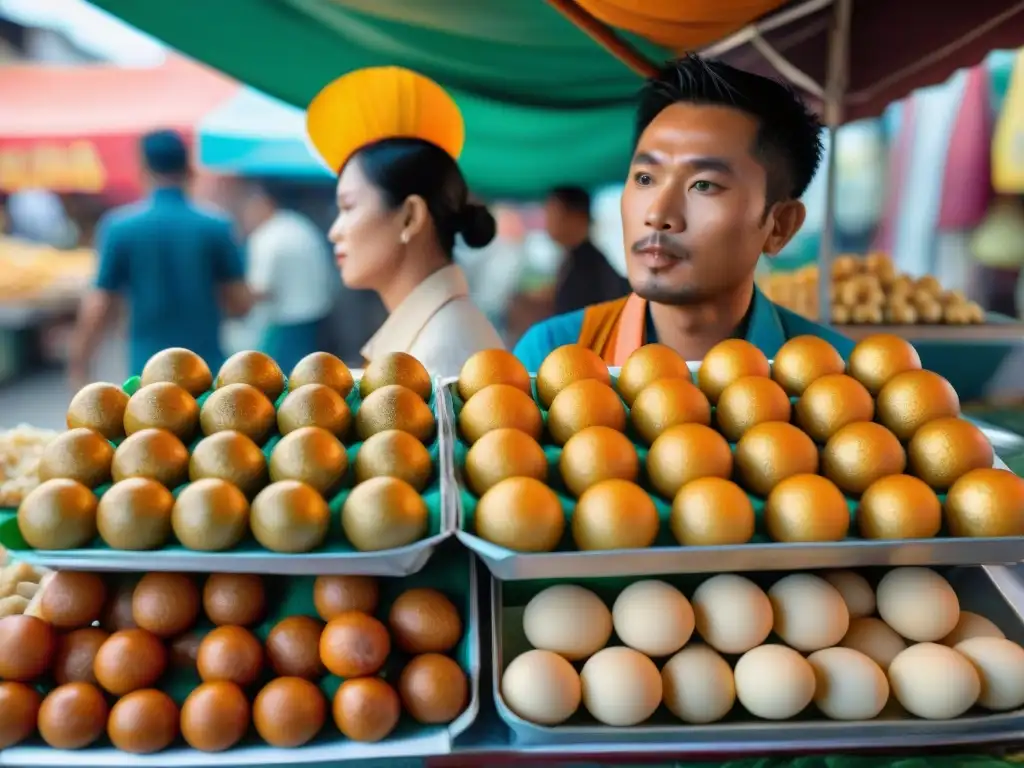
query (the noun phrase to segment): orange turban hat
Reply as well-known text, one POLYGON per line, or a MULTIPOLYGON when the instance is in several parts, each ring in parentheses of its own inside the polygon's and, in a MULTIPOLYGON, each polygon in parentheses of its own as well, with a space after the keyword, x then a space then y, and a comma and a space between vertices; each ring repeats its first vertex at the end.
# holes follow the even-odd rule
POLYGON ((419 139, 435 144, 457 160, 464 145, 464 123, 459 109, 449 94, 431 79, 402 67, 376 67, 358 70, 335 80, 323 88, 312 101, 306 111, 307 136, 315 153, 326 166, 335 173, 339 172, 350 158, 361 148, 381 140, 396 138, 419 139))

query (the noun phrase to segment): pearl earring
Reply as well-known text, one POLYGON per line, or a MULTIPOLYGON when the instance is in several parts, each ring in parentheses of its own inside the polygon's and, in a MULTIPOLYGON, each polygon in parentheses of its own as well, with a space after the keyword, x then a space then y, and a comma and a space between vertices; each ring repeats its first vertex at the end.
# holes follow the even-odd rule
POLYGON ((403 245, 407 245, 409 241, 409 237, 407 233, 403 232, 400 237, 400 241, 403 245))

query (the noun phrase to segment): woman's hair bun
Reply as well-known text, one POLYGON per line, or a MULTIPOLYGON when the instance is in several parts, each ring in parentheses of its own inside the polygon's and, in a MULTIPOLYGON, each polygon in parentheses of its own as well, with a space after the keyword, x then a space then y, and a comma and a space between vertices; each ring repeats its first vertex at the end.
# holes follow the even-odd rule
POLYGON ((461 212, 459 231, 466 245, 471 248, 483 248, 493 240, 496 234, 496 223, 495 219, 485 206, 473 203, 467 203, 461 212))

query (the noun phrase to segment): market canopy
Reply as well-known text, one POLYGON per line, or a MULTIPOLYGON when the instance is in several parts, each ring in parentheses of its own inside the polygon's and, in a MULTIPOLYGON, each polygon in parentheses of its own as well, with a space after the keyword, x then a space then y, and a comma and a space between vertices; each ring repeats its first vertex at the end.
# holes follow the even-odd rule
POLYGON ((125 69, 107 65, 63 66, 12 65, 0 68, 0 192, 31 188, 45 188, 60 192, 107 193, 128 197, 140 188, 138 137, 155 128, 173 128, 189 138, 200 119, 238 90, 238 85, 220 74, 179 57, 170 57, 164 65, 153 68, 125 69))
POLYGON ((201 165, 213 171, 232 175, 305 177, 329 179, 331 174, 312 154, 305 139, 304 111, 247 87, 242 89, 234 96, 216 108, 198 124, 196 138, 198 159, 201 165))
MULTIPOLYGON (((788 63, 785 75, 816 98, 823 83, 833 2, 821 0, 784 4, 777 0, 582 0, 577 5, 569 0, 240 0, 152 2, 133 0, 90 0, 95 4, 172 46, 284 102, 303 108, 322 86, 343 73, 365 66, 396 64, 423 72, 448 87, 462 108, 467 123, 467 145, 461 162, 474 188, 484 195, 533 196, 555 184, 570 182, 594 186, 621 178, 631 142, 632 102, 641 81, 636 71, 592 39, 611 24, 616 50, 649 63, 663 60, 686 50, 708 49, 742 66, 778 74, 779 56, 788 63), (569 20, 563 12, 589 18, 589 34, 569 20), (765 16, 757 34, 746 25, 765 16)), ((941 4, 916 0, 855 0, 853 17, 846 119, 876 114, 889 102, 922 85, 941 81, 961 66, 977 64, 989 50, 1024 45, 1024 3, 1014 0, 986 0, 941 4)))

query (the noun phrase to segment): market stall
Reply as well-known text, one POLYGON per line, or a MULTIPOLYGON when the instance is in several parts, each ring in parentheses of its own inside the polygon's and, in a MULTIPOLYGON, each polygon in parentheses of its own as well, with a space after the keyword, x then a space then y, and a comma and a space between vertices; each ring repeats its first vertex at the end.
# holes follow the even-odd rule
POLYGON ((434 759, 443 765, 569 756, 600 761, 822 751, 983 749, 1024 740, 1024 580, 1005 563, 1024 541, 1024 481, 1002 468, 983 432, 960 417, 956 393, 896 336, 863 343, 845 363, 826 342, 799 336, 779 350, 772 363, 747 342, 727 341, 691 365, 660 345, 643 346, 618 370, 576 345, 555 349, 533 376, 505 350, 483 351, 468 362, 457 380, 433 383, 415 358, 390 354, 355 372, 331 356, 315 352, 287 375, 263 354, 239 353, 214 374, 188 351, 167 349, 122 387, 93 383, 68 403, 68 431, 38 444, 38 484, 0 524, 7 563, 0 575, 0 740, 0 765, 324 765, 357 760, 434 759))
POLYGON ((329 174, 310 152, 305 138, 304 113, 299 109, 249 88, 243 88, 237 94, 214 110, 198 124, 196 138, 198 162, 207 169, 219 173, 246 176, 328 179, 329 174))
MULTIPOLYGON (((199 119, 238 90, 237 84, 208 69, 174 55, 159 67, 127 69, 102 64, 70 67, 19 65, 0 66, 0 187, 0 192, 13 196, 61 195, 89 201, 93 212, 140 197, 145 188, 138 147, 140 136, 154 128, 173 128, 190 138, 199 119)), ((46 342, 52 329, 64 328, 76 312, 81 292, 93 275, 95 259, 86 248, 60 249, 0 238, 0 344, 3 348, 0 379, 7 380, 42 362, 61 360, 62 350, 46 342)), ((63 204, 51 201, 68 230, 63 204)), ((85 222, 81 240, 89 244, 91 222, 85 222)))
MULTIPOLYGON (((537 195, 568 178, 589 186, 619 180, 633 130, 629 107, 638 74, 650 73, 654 62, 674 51, 698 48, 744 67, 786 77, 815 102, 824 105, 828 62, 842 62, 844 94, 825 115, 831 126, 880 113, 893 100, 918 87, 941 81, 962 66, 976 64, 995 48, 1015 48, 1023 43, 1014 23, 1020 6, 1000 0, 951 6, 938 16, 922 3, 901 3, 896 24, 886 3, 860 2, 830 60, 826 55, 845 4, 817 1, 785 4, 767 2, 741 11, 700 5, 688 10, 692 17, 680 22, 674 3, 648 5, 639 13, 629 2, 605 2, 497 3, 475 15, 440 4, 425 18, 412 4, 389 5, 387 11, 358 2, 304 3, 298 13, 281 14, 279 6, 261 4, 251 14, 252 40, 271 46, 289 63, 280 69, 266 68, 261 60, 193 35, 184 22, 189 12, 155 12, 116 0, 98 0, 97 4, 286 102, 302 108, 321 85, 345 69, 382 62, 397 63, 424 71, 451 89, 470 127, 461 164, 473 188, 490 197, 537 195), (334 44, 344 45, 343 60, 303 54, 334 44), (769 13, 757 23, 744 27, 740 16, 769 13), (595 57, 593 38, 615 56, 595 57), (499 84, 494 77, 500 66, 506 77, 499 84)), ((991 317, 983 328, 946 327, 914 330, 931 365, 954 378, 967 400, 1006 396, 1019 386, 1024 356, 1013 353, 1024 333, 1004 318, 991 317), (952 366, 950 361, 967 350, 977 357, 968 365, 952 366), (984 386, 989 378, 1000 383, 994 388, 984 386)), ((246 136, 225 121, 199 143, 210 162, 243 168, 246 136)), ((275 149, 307 163, 297 135, 286 146, 274 130, 275 149)), ((287 120, 277 101, 260 106, 276 115, 272 125, 298 124, 297 114, 287 120)), ((828 226, 821 242, 832 242, 833 229, 828 226)), ((246 97, 254 107, 261 98, 246 97)), ((826 308, 831 298, 818 296, 826 308)))
POLYGON ((11 193, 19 190, 40 188, 62 193, 104 194, 114 199, 132 199, 140 194, 142 182, 137 143, 141 134, 156 128, 174 128, 190 136, 199 119, 237 90, 237 84, 181 57, 170 57, 164 65, 151 68, 126 69, 107 65, 95 65, 68 67, 12 65, 0 68, 0 102, 5 106, 0 119, 0 191, 11 193))
MULTIPOLYGON (((378 594, 396 594, 437 567, 471 590, 475 575, 462 567, 452 537, 487 563, 489 603, 425 581, 448 601, 419 609, 409 625, 349 583, 331 593, 357 616, 316 606, 316 581, 301 586, 305 616, 327 620, 305 655, 333 673, 318 671, 321 737, 310 742, 308 729, 281 739, 256 715, 256 735, 242 737, 269 680, 210 670, 159 699, 163 739, 145 742, 145 759, 121 755, 135 734, 95 720, 73 741, 48 717, 69 695, 57 687, 24 705, 25 742, 0 752, 0 765, 73 763, 175 765, 324 763, 359 758, 457 755, 475 766, 494 759, 668 757, 714 754, 976 747, 1024 740, 1023 583, 1012 568, 982 565, 1016 559, 1024 532, 1024 481, 1000 467, 984 434, 960 415, 959 397, 947 381, 923 368, 905 342, 891 337, 853 353, 848 373, 836 350, 804 341, 768 360, 755 348, 732 341, 692 365, 652 344, 616 372, 587 350, 563 346, 532 375, 505 352, 486 353, 455 382, 432 383, 415 361, 384 356, 355 381, 329 357, 289 376, 258 356, 231 361, 217 375, 178 352, 123 388, 94 385, 72 400, 67 441, 80 441, 90 450, 53 449, 50 476, 0 528, 0 543, 34 567, 150 573, 131 593, 131 617, 155 658, 177 634, 203 622, 196 581, 156 578, 189 570, 204 574, 266 573, 291 586, 304 576, 379 576, 378 594), (820 676, 846 688, 851 669, 868 681, 847 722, 820 676), (374 714, 375 728, 353 728, 343 690, 361 680, 375 692, 360 709, 374 714), (689 652, 702 653, 718 701, 686 694, 689 652), (410 656, 426 648, 447 660, 413 691, 410 656), (221 741, 206 741, 185 710, 200 697, 221 741), (889 642, 889 657, 848 634, 857 619, 889 642), (218 681, 230 692, 229 707, 199 694, 218 681), (454 693, 436 715, 415 706, 454 693), (413 624, 422 631, 418 642, 401 635, 413 624), (74 756, 54 755, 63 745, 82 749, 74 756), (240 746, 211 755, 210 745, 240 746)), ((88 591, 16 622, 44 637, 105 613, 95 576, 88 591), (71 619, 55 608, 69 604, 91 606, 71 619)), ((294 5, 253 4, 253 36, 243 41, 250 66, 298 27, 294 5), (280 25, 261 45, 259 14, 280 25)), ((120 685, 96 651, 87 696, 95 703, 117 695, 116 708, 163 676, 149 668, 142 684, 120 685)), ((119 10, 137 24, 145 14, 166 38, 188 39, 188 5, 139 8, 119 10)), ((13 674, 32 679, 54 668, 44 652, 13 674)), ((324 3, 314 25, 326 52, 328 19, 341 3, 324 3)), ((269 656, 266 622, 245 635, 269 656)), ((608 87, 590 71, 593 90, 608 87)), ((101 590, 120 588, 107 576, 101 590)))

